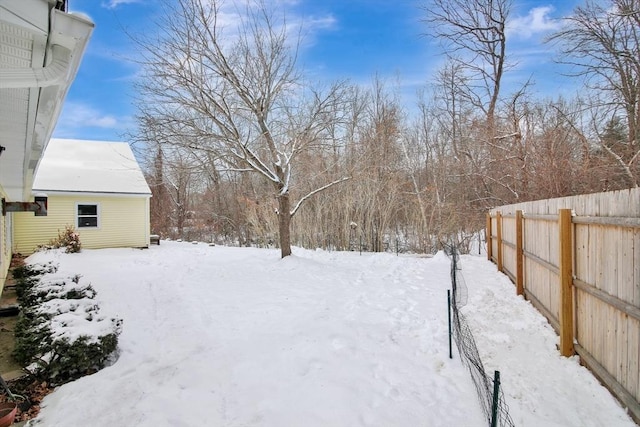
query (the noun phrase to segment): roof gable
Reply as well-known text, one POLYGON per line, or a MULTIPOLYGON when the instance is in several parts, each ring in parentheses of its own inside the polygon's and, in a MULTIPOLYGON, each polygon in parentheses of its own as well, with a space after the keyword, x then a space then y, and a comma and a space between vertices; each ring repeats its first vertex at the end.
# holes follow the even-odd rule
POLYGON ((60 191, 65 192, 114 193, 133 194, 152 194, 135 158, 128 144, 123 142, 114 142, 60 139, 51 138, 37 171, 33 187, 34 192, 60 191))

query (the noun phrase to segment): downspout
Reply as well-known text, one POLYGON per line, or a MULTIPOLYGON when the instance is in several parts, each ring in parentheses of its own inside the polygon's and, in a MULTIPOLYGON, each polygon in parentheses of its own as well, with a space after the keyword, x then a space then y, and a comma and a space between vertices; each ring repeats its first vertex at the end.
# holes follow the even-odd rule
POLYGON ((0 89, 7 88, 17 88, 46 87, 58 85, 64 82, 69 70, 69 64, 70 50, 60 45, 53 45, 51 49, 52 57, 51 63, 45 67, 35 68, 7 69, 0 69, 0 89))

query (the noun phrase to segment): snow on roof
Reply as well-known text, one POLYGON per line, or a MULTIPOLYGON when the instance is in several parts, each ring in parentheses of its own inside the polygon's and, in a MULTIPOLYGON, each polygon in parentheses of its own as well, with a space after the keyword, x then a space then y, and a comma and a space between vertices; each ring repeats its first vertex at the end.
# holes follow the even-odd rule
POLYGON ((44 192, 49 191, 106 193, 151 194, 149 187, 128 144, 123 142, 114 142, 60 139, 51 138, 37 171, 33 187, 34 192, 40 191, 44 192))

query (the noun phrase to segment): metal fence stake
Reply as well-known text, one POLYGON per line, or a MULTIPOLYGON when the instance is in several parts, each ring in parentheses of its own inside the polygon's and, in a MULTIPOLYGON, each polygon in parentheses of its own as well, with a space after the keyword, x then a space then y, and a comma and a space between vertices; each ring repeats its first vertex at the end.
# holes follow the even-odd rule
POLYGON ((497 427, 497 418, 499 400, 500 380, 500 372, 495 370, 494 377, 493 400, 492 408, 491 427, 497 427))
POLYGON ((451 309, 451 290, 447 290, 448 302, 448 317, 449 339, 449 358, 452 359, 452 330, 451 309))

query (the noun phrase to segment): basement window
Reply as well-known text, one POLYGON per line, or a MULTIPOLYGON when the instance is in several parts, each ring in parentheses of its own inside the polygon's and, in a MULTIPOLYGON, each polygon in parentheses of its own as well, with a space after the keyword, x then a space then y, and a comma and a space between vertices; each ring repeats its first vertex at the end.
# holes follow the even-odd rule
POLYGON ((98 228, 98 204, 77 204, 77 228, 98 228))

